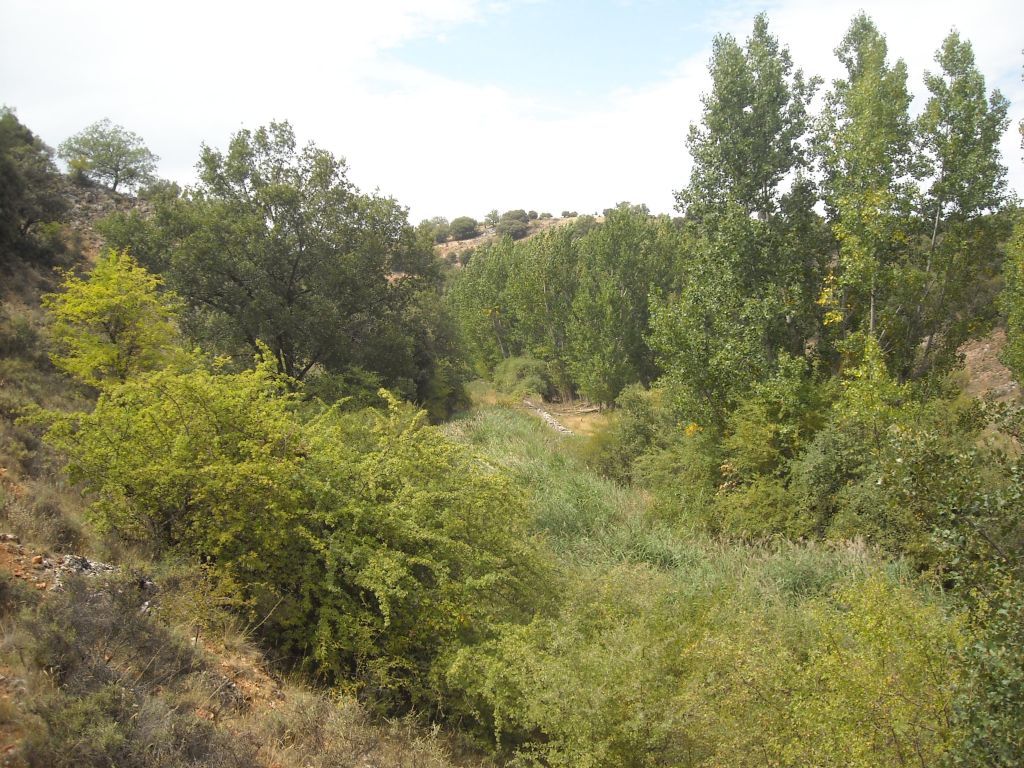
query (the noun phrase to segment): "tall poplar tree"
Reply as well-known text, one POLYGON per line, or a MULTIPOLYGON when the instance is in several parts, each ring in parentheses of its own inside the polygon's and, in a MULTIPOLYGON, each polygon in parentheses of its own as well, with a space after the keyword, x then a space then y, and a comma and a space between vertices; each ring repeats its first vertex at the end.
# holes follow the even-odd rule
POLYGON ((801 70, 795 69, 788 49, 769 33, 767 16, 762 13, 755 18, 753 30, 744 49, 730 34, 715 37, 709 69, 712 79, 712 90, 703 97, 702 125, 691 126, 687 144, 693 157, 694 164, 689 187, 676 193, 678 209, 699 214, 711 208, 720 207, 726 198, 731 198, 750 212, 765 218, 777 210, 780 196, 779 185, 790 172, 804 163, 802 141, 808 125, 807 107, 819 82, 817 78, 805 79, 801 70))
POLYGON ((1003 236, 985 214, 997 209, 1006 197, 1006 169, 1001 160, 998 143, 1008 124, 1008 102, 998 90, 986 96, 985 79, 976 66, 972 46, 954 31, 949 34, 934 57, 941 70, 925 74, 925 82, 931 95, 917 123, 918 133, 932 167, 932 181, 924 196, 923 207, 930 229, 926 254, 921 265, 923 285, 912 322, 908 323, 908 345, 917 345, 922 337, 926 339, 921 363, 928 366, 936 352, 948 359, 966 336, 967 318, 978 313, 977 300, 988 302, 972 285, 979 283, 979 272, 994 262, 993 253, 1003 236))
POLYGON ((913 146, 913 128, 908 112, 911 97, 907 89, 907 68, 901 58, 893 66, 887 62, 887 42, 870 18, 861 12, 855 17, 836 54, 847 70, 847 78, 836 80, 827 98, 818 129, 816 144, 823 174, 825 199, 833 231, 840 245, 836 293, 847 329, 862 328, 872 335, 879 335, 879 316, 892 266, 907 243, 916 168, 913 146))

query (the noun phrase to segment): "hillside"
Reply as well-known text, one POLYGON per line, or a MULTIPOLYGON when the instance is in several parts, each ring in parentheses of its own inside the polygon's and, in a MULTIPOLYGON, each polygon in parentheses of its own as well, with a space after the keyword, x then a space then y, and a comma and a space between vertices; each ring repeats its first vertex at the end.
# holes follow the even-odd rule
MULTIPOLYGON (((451 240, 435 245, 435 252, 439 258, 455 266, 461 266, 462 261, 461 256, 466 253, 490 244, 499 239, 495 227, 483 227, 482 232, 475 237, 464 240, 451 240)), ((540 233, 555 227, 572 225, 578 217, 571 218, 561 218, 535 219, 530 221, 528 225, 529 229, 523 239, 528 239, 540 233)), ((595 221, 602 221, 604 217, 595 217, 595 221)))
MULTIPOLYGON (((252 626, 220 608, 221 601, 201 573, 169 563, 157 564, 99 534, 83 512, 91 499, 66 480, 61 462, 18 417, 32 404, 60 410, 89 407, 90 391, 73 385, 50 365, 47 329, 39 306, 39 291, 53 288, 53 277, 25 266, 13 273, 0 300, 0 619, 4 625, 0 656, 0 752, 5 766, 169 766, 196 765, 276 768, 343 765, 440 768, 483 765, 479 758, 453 756, 459 751, 444 733, 426 728, 414 718, 382 721, 350 695, 326 689, 273 660, 256 642, 252 626)), ((75 190, 72 235, 88 260, 99 241, 89 224, 97 216, 132 205, 130 198, 75 190)))
POLYGON ((53 153, 5 106, 0 115, 0 759, 25 768, 391 766, 542 768, 1019 768, 1024 759, 1024 218, 999 151, 1010 104, 985 85, 970 43, 953 30, 941 42, 919 111, 904 61, 863 11, 838 43, 838 80, 805 75, 759 13, 747 38, 715 36, 709 86, 685 141, 693 171, 673 192, 678 216, 623 201, 596 217, 554 218, 521 209, 486 214, 495 229, 458 244, 443 241, 480 231, 470 216, 410 223, 408 206, 351 182, 347 161, 279 119, 201 147, 195 184, 184 191, 156 177, 157 159, 140 136, 103 118, 59 145, 76 185, 56 170, 53 153))

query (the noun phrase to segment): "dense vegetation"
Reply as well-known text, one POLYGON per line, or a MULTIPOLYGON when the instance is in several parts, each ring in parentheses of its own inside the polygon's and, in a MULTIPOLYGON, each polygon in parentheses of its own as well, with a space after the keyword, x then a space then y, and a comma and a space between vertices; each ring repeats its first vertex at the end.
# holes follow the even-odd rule
MULTIPOLYGON (((102 585, 71 578, 64 593, 42 599, 9 577, 0 582, 4 663, 25 671, 33 695, 0 717, 22 733, 27 765, 308 765, 357 760, 336 746, 351 705, 319 693, 270 722, 229 701, 217 726, 186 716, 221 695, 198 634, 241 621, 278 665, 375 713, 441 724, 509 766, 1018 766, 1024 757, 1024 522, 1023 411, 1014 399, 974 401, 957 386, 958 349, 1003 322, 1009 335, 1004 359, 1019 381, 1024 371, 1024 223, 1008 194, 997 142, 1007 126, 1007 101, 986 89, 969 44, 953 33, 940 45, 925 107, 911 119, 907 72, 868 17, 857 15, 836 52, 847 71, 810 113, 820 80, 800 72, 760 15, 746 43, 716 37, 701 122, 688 133, 695 168, 673 218, 627 203, 526 236, 535 211, 487 214, 497 238, 446 271, 432 245, 480 232, 470 217, 411 224, 396 201, 354 189, 342 161, 312 144, 300 149, 287 122, 235 134, 225 151, 204 147, 195 188, 153 184, 144 205, 99 223, 107 247, 82 263, 61 223, 65 196, 49 150, 7 109, 0 115, 1 267, 13 279, 0 316, 0 454, 4 524, 42 548, 101 551, 124 566, 102 585), (611 411, 594 436, 566 438, 512 405, 525 394, 566 402, 581 395, 611 411), (465 407, 468 371, 492 381, 505 405, 465 407), (156 572, 165 589, 125 574, 130 566, 156 572)), ((427 741, 411 748, 411 760, 446 764, 427 741)))

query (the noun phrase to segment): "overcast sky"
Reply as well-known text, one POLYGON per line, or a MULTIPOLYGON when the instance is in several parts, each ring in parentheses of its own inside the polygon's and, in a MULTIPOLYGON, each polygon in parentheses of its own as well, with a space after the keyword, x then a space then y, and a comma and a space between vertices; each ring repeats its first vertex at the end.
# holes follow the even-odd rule
POLYGON ((744 41, 757 11, 768 11, 771 31, 791 49, 796 65, 829 81, 842 74, 833 52, 854 14, 863 7, 887 37, 891 60, 906 59, 917 111, 926 99, 922 78, 943 38, 954 27, 971 42, 990 89, 998 87, 1011 102, 1012 125, 1002 144, 1012 187, 1024 194, 1024 174, 1017 123, 1023 118, 1024 4, 1017 0, 852 1, 788 0, 767 3, 652 0, 511 0, 381 0, 356 2, 179 0, 175 3, 68 0, 0 0, 0 102, 16 109, 20 119, 52 146, 104 116, 141 135, 160 159, 161 176, 191 184, 201 143, 224 148, 234 130, 289 119, 299 136, 348 159, 350 179, 365 191, 379 190, 409 207, 412 221, 435 215, 481 217, 491 208, 594 212, 626 199, 663 213, 672 209, 672 191, 686 185, 690 164, 683 141, 689 124, 700 117, 699 95, 708 88, 707 64, 713 35, 727 31, 744 41))

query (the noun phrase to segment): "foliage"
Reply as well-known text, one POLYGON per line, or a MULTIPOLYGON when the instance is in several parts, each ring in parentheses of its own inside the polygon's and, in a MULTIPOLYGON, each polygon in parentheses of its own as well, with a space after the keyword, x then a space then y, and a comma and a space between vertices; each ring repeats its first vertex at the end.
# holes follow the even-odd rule
POLYGON ((141 137, 104 118, 64 141, 58 146, 58 154, 75 171, 90 179, 109 185, 112 191, 116 192, 119 185, 129 189, 133 189, 152 181, 158 158, 145 145, 141 137))
POLYGON ((518 218, 510 217, 505 213, 499 220, 496 225, 496 233, 501 237, 508 237, 514 240, 518 240, 526 236, 529 232, 529 227, 528 222, 518 218))
POLYGON ((122 382, 136 374, 161 368, 181 357, 176 320, 179 304, 173 293, 160 293, 162 281, 142 268, 125 252, 110 251, 100 256, 86 280, 66 272, 60 293, 49 294, 42 299, 52 318, 51 332, 56 346, 52 358, 55 365, 90 386, 100 386, 112 382, 122 382))
POLYGON ((433 666, 446 652, 486 636, 498 624, 527 614, 543 593, 538 580, 542 564, 523 530, 520 503, 504 481, 422 422, 422 416, 391 401, 389 413, 344 413, 335 407, 306 418, 267 358, 254 370, 235 374, 163 371, 141 375, 103 391, 93 412, 56 420, 47 438, 69 455, 69 474, 96 495, 91 513, 96 525, 156 552, 178 552, 208 566, 236 608, 262 624, 269 642, 333 679, 349 680, 391 706, 438 705, 433 666))
POLYGON ((168 194, 157 198, 153 218, 117 217, 104 228, 109 240, 116 247, 131 247, 143 262, 163 275, 189 306, 185 325, 207 348, 245 362, 266 342, 284 375, 300 380, 321 374, 345 374, 359 369, 379 375, 385 385, 435 407, 442 391, 444 414, 460 399, 461 382, 444 312, 426 307, 436 295, 438 272, 432 252, 408 223, 406 212, 392 199, 360 194, 348 181, 344 161, 311 144, 299 149, 290 124, 273 123, 256 131, 242 130, 233 137, 226 153, 205 147, 201 158, 199 186, 180 198, 168 194))
POLYGON ((586 233, 578 242, 579 264, 579 284, 573 300, 568 332, 570 342, 569 369, 581 392, 595 402, 612 403, 626 385, 636 381, 649 386, 659 371, 645 336, 648 325, 650 295, 662 295, 671 279, 672 252, 679 244, 678 231, 667 217, 651 218, 645 206, 632 206, 624 202, 607 214, 603 224, 586 233))
POLYGON ((481 448, 491 461, 511 467, 518 482, 527 489, 537 522, 553 533, 567 573, 557 614, 542 613, 527 625, 508 626, 495 639, 459 650, 447 672, 449 685, 466 697, 461 706, 491 730, 498 746, 518 765, 754 765, 768 760, 784 765, 825 764, 890 765, 907 751, 919 755, 926 765, 937 765, 956 736, 949 719, 963 667, 950 661, 965 646, 962 622, 897 573, 879 568, 862 546, 830 549, 782 544, 772 548, 715 544, 699 538, 680 539, 635 508, 630 493, 598 490, 601 484, 578 465, 542 446, 560 439, 522 415, 493 409, 452 427, 453 433, 481 448))
POLYGON ((475 237, 478 233, 478 222, 470 217, 463 216, 453 219, 450 225, 450 229, 451 235, 454 240, 465 240, 475 237))
POLYGON ((679 207, 696 215, 719 206, 728 198, 741 206, 748 214, 756 213, 763 218, 777 210, 780 183, 793 169, 803 165, 802 139, 807 129, 807 108, 819 82, 817 78, 805 79, 801 70, 794 70, 789 50, 769 34, 767 16, 762 13, 755 17, 753 30, 743 49, 731 35, 716 35, 709 69, 712 77, 712 93, 703 96, 702 127, 691 126, 687 142, 695 161, 689 187, 676 195, 679 207))
POLYGON ((1007 246, 1004 270, 1005 278, 1005 286, 1000 296, 1001 308, 1006 317, 1007 329, 1007 345, 1003 353, 1003 361, 1010 369, 1018 382, 1024 379, 1024 218, 1018 215, 1011 239, 1007 246))
POLYGON ((553 388, 551 383, 547 364, 542 361, 530 358, 514 357, 502 361, 496 367, 494 373, 495 386, 502 392, 515 395, 525 395, 536 394, 546 399, 553 395, 553 388))
POLYGON ((33 257, 50 256, 45 238, 36 237, 48 222, 58 221, 66 210, 66 204, 60 191, 59 177, 52 159, 53 151, 19 121, 13 110, 7 107, 0 107, 0 251, 4 261, 16 254, 33 257))
MULTIPOLYGON (((847 70, 847 79, 835 81, 821 118, 816 143, 820 164, 825 176, 824 195, 834 234, 839 244, 838 284, 844 291, 847 303, 836 310, 850 328, 867 330, 871 334, 884 333, 887 338, 903 338, 896 328, 878 326, 888 315, 881 311, 886 289, 896 276, 893 268, 909 246, 912 185, 909 181, 921 172, 913 146, 913 127, 907 114, 911 98, 907 88, 907 68, 901 59, 890 67, 886 41, 870 19, 862 13, 855 17, 836 54, 847 70)), ((898 366, 907 364, 906 360, 897 360, 898 366)))
POLYGON ((922 602, 910 589, 873 574, 862 581, 842 584, 824 596, 810 600, 802 614, 789 619, 789 626, 766 625, 763 618, 736 617, 735 625, 717 627, 713 635, 697 639, 689 663, 701 671, 679 703, 697 713, 691 726, 698 733, 711 733, 713 755, 706 763, 714 765, 762 765, 766 760, 777 765, 883 766, 903 763, 911 754, 916 765, 938 766, 954 737, 950 724, 953 694, 959 682, 958 673, 947 661, 963 642, 957 622, 947 619, 940 607, 922 602))
MULTIPOLYGON (((944 575, 969 614, 972 642, 961 650, 961 661, 968 673, 959 693, 954 719, 961 733, 949 762, 956 766, 1012 766, 1024 752, 1024 599, 1024 528, 1019 510, 1024 492, 1024 468, 1020 456, 998 452, 980 457, 985 469, 976 466, 973 474, 954 473, 947 482, 954 492, 934 505, 939 517, 934 533, 948 571, 944 575)), ((1020 437, 1021 407, 992 406, 992 422, 1004 436, 1020 437)), ((977 450, 963 458, 969 460, 977 450)))
POLYGON ((417 229, 421 233, 426 235, 432 243, 442 243, 447 241, 451 232, 450 226, 448 220, 443 217, 435 217, 421 222, 417 229))
POLYGON ((524 242, 501 241, 478 253, 454 280, 449 297, 467 351, 478 372, 487 376, 498 362, 509 357, 530 357, 548 362, 553 384, 564 398, 577 389, 594 400, 611 403, 622 388, 633 381, 651 382, 656 374, 653 356, 644 336, 647 326, 649 293, 663 291, 670 280, 670 257, 678 242, 679 231, 667 217, 651 218, 644 207, 625 204, 612 211, 604 224, 591 227, 591 222, 580 220, 568 226, 549 229, 524 242))

